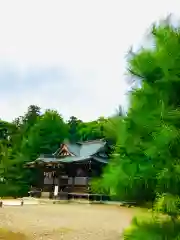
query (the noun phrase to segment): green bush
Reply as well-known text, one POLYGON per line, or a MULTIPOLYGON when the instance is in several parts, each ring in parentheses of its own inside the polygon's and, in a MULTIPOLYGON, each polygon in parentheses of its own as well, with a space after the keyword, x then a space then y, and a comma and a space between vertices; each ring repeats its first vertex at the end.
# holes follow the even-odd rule
POLYGON ((164 193, 163 195, 158 198, 155 204, 154 209, 156 212, 165 214, 169 215, 172 219, 174 222, 177 219, 180 214, 180 198, 179 196, 175 196, 171 194, 167 193, 166 194, 164 193))
POLYGON ((105 188, 104 187, 102 183, 102 179, 100 178, 95 178, 91 180, 90 184, 91 188, 91 192, 96 194, 100 194, 109 195, 109 191, 105 188))
POLYGON ((1 182, 0 187, 0 197, 19 197, 26 196, 29 189, 29 186, 24 184, 17 183, 17 184, 10 183, 2 184, 1 182))
POLYGON ((180 239, 180 222, 179 220, 174 223, 169 217, 159 217, 155 216, 147 217, 140 217, 138 216, 133 219, 131 224, 130 227, 125 230, 123 234, 124 236, 124 240, 144 240, 142 239, 149 240, 176 240, 180 239))

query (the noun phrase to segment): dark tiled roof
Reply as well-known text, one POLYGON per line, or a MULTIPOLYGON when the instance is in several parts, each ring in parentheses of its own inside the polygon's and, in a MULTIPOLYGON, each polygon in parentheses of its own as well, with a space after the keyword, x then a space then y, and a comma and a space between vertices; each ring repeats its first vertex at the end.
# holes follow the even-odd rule
POLYGON ((108 163, 108 159, 106 158, 102 158, 94 156, 93 155, 93 160, 101 163, 107 164, 108 163))
POLYGON ((91 156, 95 154, 98 150, 105 146, 105 142, 101 140, 97 140, 93 141, 79 142, 75 144, 67 144, 67 146, 70 152, 74 154, 75 156, 84 157, 91 156))
POLYGON ((34 163, 38 163, 42 162, 43 163, 65 163, 78 162, 85 161, 89 159, 103 163, 107 163, 108 162, 108 158, 105 156, 107 155, 97 154, 99 151, 102 151, 106 143, 102 140, 96 140, 94 141, 79 142, 75 144, 73 144, 67 143, 66 145, 70 153, 71 151, 71 153, 76 156, 66 156, 58 158, 58 156, 55 157, 55 155, 51 155, 45 156, 47 155, 42 155, 35 161, 28 164, 34 163))
POLYGON ((65 163, 78 162, 86 160, 88 160, 90 157, 85 158, 83 157, 68 156, 66 156, 68 157, 61 158, 57 159, 59 158, 39 158, 34 162, 38 162, 51 163, 65 163))

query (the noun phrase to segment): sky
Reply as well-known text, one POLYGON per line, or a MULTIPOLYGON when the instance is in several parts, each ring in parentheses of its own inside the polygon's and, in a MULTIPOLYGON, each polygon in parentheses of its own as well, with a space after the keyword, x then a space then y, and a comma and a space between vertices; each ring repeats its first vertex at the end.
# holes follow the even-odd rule
POLYGON ((138 0, 134 1, 130 0, 123 1, 117 0, 18 0, 0 0, 0 118, 6 120, 10 121, 26 112, 29 105, 37 105, 41 107, 43 111, 46 109, 55 109, 67 119, 73 115, 85 121, 89 121, 97 118, 100 116, 108 116, 114 113, 116 109, 119 105, 127 106, 127 92, 129 88, 125 80, 126 64, 125 56, 132 45, 136 48, 139 47, 151 24, 156 21, 167 16, 170 12, 179 16, 180 10, 180 1, 176 0, 157 1, 153 0, 149 1, 138 0))

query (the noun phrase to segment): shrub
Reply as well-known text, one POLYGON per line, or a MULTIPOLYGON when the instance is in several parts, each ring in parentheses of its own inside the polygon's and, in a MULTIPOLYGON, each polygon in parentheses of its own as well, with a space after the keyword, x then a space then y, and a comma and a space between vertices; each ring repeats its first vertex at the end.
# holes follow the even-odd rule
POLYGON ((131 226, 124 231, 124 240, 140 240, 144 239, 149 240, 176 240, 180 239, 180 220, 176 221, 176 223, 172 222, 171 218, 167 217, 159 217, 155 216, 147 217, 139 217, 138 215, 138 219, 136 216, 132 221, 131 226))

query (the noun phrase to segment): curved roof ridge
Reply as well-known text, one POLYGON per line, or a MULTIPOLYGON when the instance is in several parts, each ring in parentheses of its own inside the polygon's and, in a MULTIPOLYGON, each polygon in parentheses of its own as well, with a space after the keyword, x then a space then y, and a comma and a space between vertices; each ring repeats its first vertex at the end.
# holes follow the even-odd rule
POLYGON ((80 141, 75 144, 80 144, 81 145, 85 144, 98 143, 102 143, 106 141, 103 139, 96 139, 98 140, 94 140, 80 141))

